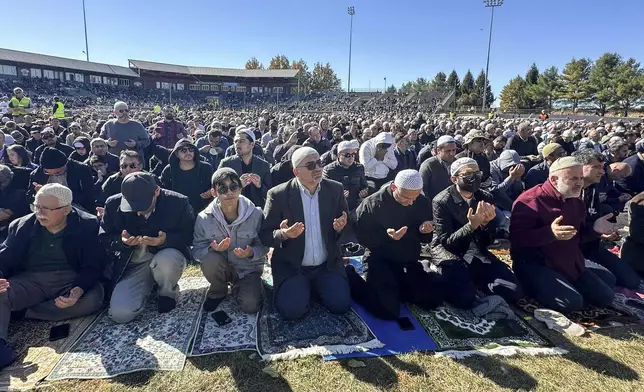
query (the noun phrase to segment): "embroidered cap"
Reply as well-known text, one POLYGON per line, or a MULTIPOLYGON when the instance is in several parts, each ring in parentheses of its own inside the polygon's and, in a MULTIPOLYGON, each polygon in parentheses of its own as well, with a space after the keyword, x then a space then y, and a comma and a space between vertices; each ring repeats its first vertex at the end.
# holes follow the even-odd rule
POLYGON ((399 172, 394 179, 394 183, 397 188, 411 190, 421 190, 423 187, 423 181, 421 176, 419 172, 415 170, 411 169, 406 169, 399 172))

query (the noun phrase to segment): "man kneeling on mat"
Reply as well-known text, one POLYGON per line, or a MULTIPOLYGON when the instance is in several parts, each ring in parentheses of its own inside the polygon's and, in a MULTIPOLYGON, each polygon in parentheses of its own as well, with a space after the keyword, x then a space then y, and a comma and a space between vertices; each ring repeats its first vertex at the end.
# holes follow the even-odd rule
POLYGON ((155 176, 146 172, 135 172, 127 175, 123 180, 120 193, 107 199, 101 223, 101 239, 114 255, 112 282, 115 286, 110 300, 109 317, 117 323, 126 323, 132 320, 145 309, 146 302, 155 285, 158 285, 158 313, 167 313, 176 307, 176 300, 179 290, 178 283, 190 254, 189 247, 192 241, 195 217, 188 198, 178 193, 161 188, 157 185, 155 176))
POLYGON ((233 298, 244 313, 256 313, 262 302, 262 282, 261 277, 268 250, 258 238, 263 218, 262 210, 254 205, 252 201, 241 194, 242 190, 242 180, 232 168, 220 168, 212 175, 212 193, 215 198, 205 209, 198 214, 195 224, 192 254, 195 260, 201 263, 201 269, 210 285, 204 305, 204 311, 213 311, 228 294, 228 283, 233 284, 233 298))
POLYGON ((383 319, 395 319, 399 317, 400 303, 409 302, 430 310, 441 304, 443 300, 442 288, 438 275, 434 272, 426 272, 420 262, 421 244, 431 242, 433 227, 427 198, 422 193, 423 181, 419 171, 408 169, 399 172, 393 182, 386 184, 375 193, 365 199, 356 209, 356 233, 359 241, 366 249, 364 261, 368 266, 366 283, 350 265, 345 268, 350 282, 352 298, 374 315, 383 319))
POLYGON ((312 293, 316 294, 322 304, 332 313, 344 313, 349 310, 351 298, 340 248, 338 241, 347 222, 347 204, 342 185, 335 181, 322 178, 322 164, 319 153, 311 147, 302 147, 293 153, 291 160, 296 178, 269 190, 264 210, 264 219, 260 233, 261 243, 274 248, 271 262, 275 292, 275 306, 285 319, 297 319, 302 317, 308 312, 312 293))
POLYGON ((26 311, 25 317, 33 319, 56 321, 81 317, 95 312, 101 308, 104 295, 104 291, 99 279, 109 259, 98 239, 98 225, 96 217, 71 206, 73 197, 71 189, 59 184, 46 184, 39 189, 32 207, 34 212, 10 223, 8 237, 0 247, 0 369, 8 365, 14 360, 12 352, 6 343, 11 312, 26 311))
POLYGON ((549 177, 547 181, 524 192, 517 199, 513 207, 510 229, 511 253, 513 264, 513 269, 529 295, 535 298, 542 306, 565 313, 582 309, 587 303, 600 307, 608 306, 614 298, 613 288, 617 280, 611 272, 592 263, 588 265, 597 267, 587 268, 585 259, 580 247, 580 243, 591 241, 614 231, 614 225, 607 220, 613 215, 607 215, 598 219, 591 225, 587 224, 586 216, 587 212, 584 202, 580 197, 584 183, 583 164, 574 157, 563 157, 554 162, 549 169, 549 177))

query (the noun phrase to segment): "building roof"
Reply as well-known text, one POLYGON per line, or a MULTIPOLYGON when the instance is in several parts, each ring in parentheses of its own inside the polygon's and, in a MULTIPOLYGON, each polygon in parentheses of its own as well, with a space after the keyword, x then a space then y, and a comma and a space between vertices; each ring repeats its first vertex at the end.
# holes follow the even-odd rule
POLYGON ((130 65, 141 70, 172 73, 178 73, 199 76, 218 76, 244 78, 294 78, 297 74, 299 70, 293 69, 267 70, 253 70, 241 69, 221 68, 207 67, 187 66, 161 63, 139 60, 135 60, 129 59, 130 65))
POLYGON ((22 63, 37 65, 45 67, 47 66, 89 72, 93 72, 103 74, 108 74, 131 77, 139 77, 134 71, 127 67, 98 63, 39 54, 0 48, 0 61, 4 60, 22 63))

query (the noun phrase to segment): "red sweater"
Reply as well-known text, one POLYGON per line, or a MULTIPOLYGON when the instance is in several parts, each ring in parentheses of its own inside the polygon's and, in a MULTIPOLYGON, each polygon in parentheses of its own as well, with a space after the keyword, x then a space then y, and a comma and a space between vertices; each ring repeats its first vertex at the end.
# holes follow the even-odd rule
POLYGON ((585 270, 584 257, 579 247, 581 241, 598 238, 599 234, 595 233, 592 228, 584 227, 586 215, 586 210, 583 200, 579 198, 563 199, 561 195, 548 180, 547 181, 522 193, 514 203, 511 217, 510 232, 510 237, 512 258, 515 263, 528 262, 538 262, 543 263, 562 274, 567 278, 574 280, 585 270), (561 225, 572 225, 579 231, 572 239, 565 241, 557 240, 551 230, 551 224, 559 215, 564 216, 561 225))

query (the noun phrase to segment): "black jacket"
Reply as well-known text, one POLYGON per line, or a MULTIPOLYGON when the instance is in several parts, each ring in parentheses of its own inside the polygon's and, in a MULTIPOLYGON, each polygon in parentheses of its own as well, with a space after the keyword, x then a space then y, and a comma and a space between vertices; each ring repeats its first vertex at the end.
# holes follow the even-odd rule
POLYGON ((35 153, 35 152, 39 146, 43 145, 43 144, 42 140, 37 140, 33 138, 30 138, 26 141, 25 146, 30 152, 35 153))
POLYGON ((174 150, 170 154, 169 163, 163 170, 161 174, 161 181, 163 188, 180 193, 188 197, 193 208, 196 213, 202 211, 210 202, 212 198, 205 199, 201 198, 200 194, 209 190, 212 188, 211 179, 213 173, 213 169, 210 164, 201 160, 200 153, 196 146, 187 139, 181 139, 175 146, 174 150), (194 148, 195 152, 194 159, 196 167, 192 170, 197 170, 197 184, 191 184, 190 189, 178 189, 176 183, 177 177, 182 175, 183 170, 179 166, 179 160, 175 153, 179 149, 186 146, 194 148))
POLYGON ((543 161, 529 169, 525 177, 525 181, 524 182, 526 190, 531 188, 537 185, 542 184, 548 179, 549 167, 546 161, 543 161))
MULTIPOLYGON (((73 202, 81 207, 90 213, 95 212, 95 206, 94 181, 92 175, 92 170, 89 166, 69 159, 67 161, 67 180, 68 186, 73 195, 73 202)), ((27 196, 30 202, 34 199, 36 192, 33 183, 44 185, 48 183, 49 177, 44 171, 42 166, 32 171, 27 196)))
POLYGON ((522 159, 529 155, 539 155, 537 147, 539 143, 537 139, 533 136, 529 136, 526 140, 521 139, 521 136, 515 135, 508 139, 505 150, 515 150, 522 159))
POLYGON ((466 216, 470 207, 475 211, 479 201, 483 201, 494 205, 493 196, 488 192, 480 190, 475 193, 469 203, 462 198, 456 189, 456 185, 452 185, 437 195, 433 201, 433 215, 435 226, 434 237, 431 245, 432 251, 432 260, 438 263, 450 260, 461 260, 469 248, 473 240, 478 250, 489 257, 495 257, 486 249, 494 240, 494 228, 491 221, 485 228, 480 226, 473 231, 466 216))
MULTIPOLYGON (((64 144, 59 141, 57 141, 55 146, 52 147, 64 153, 67 158, 74 152, 73 148, 64 144)), ((33 155, 33 160, 32 158, 33 163, 40 165, 40 158, 43 152, 47 145, 41 144, 35 151, 33 155)))
POLYGON ((360 201, 360 198, 358 194, 361 190, 368 188, 363 165, 359 163, 355 163, 348 168, 341 165, 337 160, 324 167, 323 176, 326 178, 339 182, 343 185, 344 190, 349 191, 349 195, 347 198, 348 207, 350 211, 356 209, 360 201))
POLYGON ((432 234, 423 234, 418 230, 423 222, 432 220, 429 211, 429 203, 422 193, 411 206, 403 206, 394 199, 391 189, 391 183, 386 183, 377 192, 365 198, 356 210, 355 227, 356 234, 360 244, 367 248, 365 255, 374 254, 376 259, 387 259, 399 263, 417 262, 420 258, 421 244, 431 242, 432 234), (394 240, 388 236, 387 229, 399 230, 403 225, 408 227, 406 234, 398 241, 394 240))
POLYGON ((325 153, 326 152, 331 150, 331 144, 329 140, 324 138, 322 138, 319 142, 315 143, 312 139, 308 138, 302 145, 306 147, 310 147, 314 149, 321 155, 325 153))
MULTIPOLYGON (((72 286, 81 288, 86 292, 99 281, 109 260, 104 247, 99 243, 98 234, 99 227, 96 217, 73 207, 71 212, 67 217, 67 225, 64 232, 63 241, 64 252, 68 262, 76 271, 78 275, 72 286)), ((32 213, 10 223, 8 238, 0 246, 0 270, 6 279, 22 271, 21 264, 28 257, 31 241, 39 241, 40 231, 38 222, 34 214, 32 213)))
MULTIPOLYGON (((267 192, 271 187, 271 181, 270 168, 268 163, 260 157, 253 155, 251 163, 251 172, 258 175, 260 177, 261 187, 259 188, 252 184, 247 185, 243 190, 243 194, 253 202, 258 207, 263 208, 265 204, 267 192)), ((236 155, 223 158, 218 168, 226 167, 233 169, 240 177, 243 173, 242 168, 242 158, 236 155)))
POLYGON ((101 220, 99 237, 103 246, 107 249, 114 262, 113 273, 111 279, 111 289, 121 277, 136 247, 127 247, 122 243, 121 238, 122 231, 126 230, 133 236, 145 235, 158 238, 158 232, 163 231, 166 235, 166 245, 159 247, 148 247, 149 251, 154 254, 163 249, 170 248, 181 251, 186 258, 190 259, 189 247, 192 243, 195 215, 187 197, 178 193, 164 189, 161 189, 153 212, 147 220, 135 212, 121 212, 120 207, 122 197, 120 193, 107 199, 103 216, 101 220))
POLYGON ((639 154, 635 154, 625 159, 623 162, 628 164, 632 170, 632 174, 624 179, 620 184, 624 188, 631 194, 636 194, 644 191, 644 161, 639 156, 639 154))
MULTIPOLYGON (((300 189, 296 178, 269 190, 267 197, 266 204, 264 208, 264 217, 259 236, 262 243, 266 246, 274 248, 271 260, 271 264, 275 290, 277 291, 284 280, 300 273, 305 249, 305 233, 296 238, 283 240, 278 234, 281 222, 287 218, 289 225, 305 221, 300 189)), ((319 204, 320 230, 327 252, 326 266, 328 270, 341 275, 346 276, 340 248, 337 242, 341 235, 333 229, 333 220, 341 216, 343 211, 348 213, 347 204, 343 194, 342 185, 332 180, 322 179, 318 196, 319 204)))
POLYGON ((416 170, 416 165, 417 157, 415 152, 409 149, 404 152, 404 153, 399 151, 398 148, 394 148, 394 154, 398 162, 397 166, 395 170, 397 172, 407 169, 411 169, 416 170))
POLYGON ((430 215, 432 215, 432 201, 437 194, 452 185, 450 173, 441 162, 438 157, 435 156, 423 162, 419 171, 423 180, 423 190, 428 202, 430 210, 430 215))

